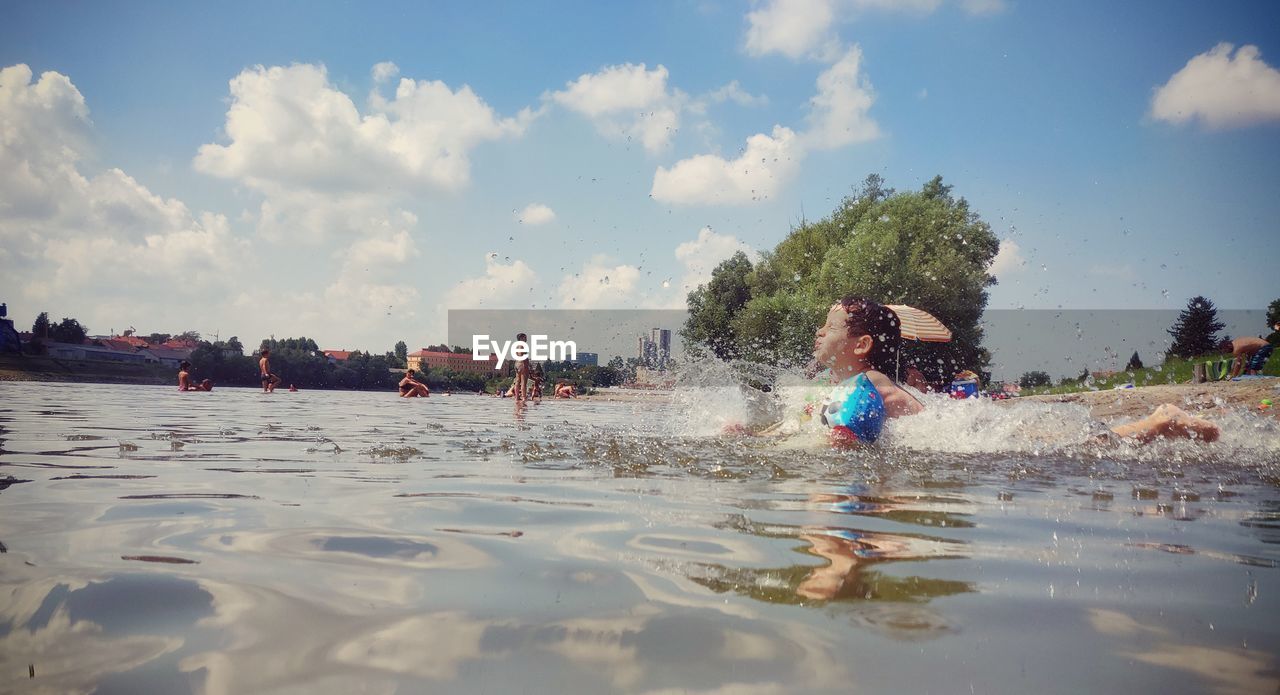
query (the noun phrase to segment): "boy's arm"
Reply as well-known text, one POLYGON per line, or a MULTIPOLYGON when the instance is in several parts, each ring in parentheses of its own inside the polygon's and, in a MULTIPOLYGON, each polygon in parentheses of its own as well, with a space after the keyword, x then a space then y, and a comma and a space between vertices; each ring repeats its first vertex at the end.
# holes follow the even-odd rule
POLYGON ((880 394, 884 402, 886 413, 890 418, 916 414, 924 410, 924 406, 910 394, 897 386, 889 377, 878 371, 873 370, 867 372, 868 378, 880 394))

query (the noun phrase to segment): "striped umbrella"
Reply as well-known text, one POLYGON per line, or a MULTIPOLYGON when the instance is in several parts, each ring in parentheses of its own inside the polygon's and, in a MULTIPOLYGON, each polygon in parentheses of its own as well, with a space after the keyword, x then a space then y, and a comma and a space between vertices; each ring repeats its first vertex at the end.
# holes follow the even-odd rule
POLYGON ((936 318, 927 312, 905 305, 886 305, 899 317, 901 334, 903 339, 927 342, 950 342, 952 338, 951 331, 936 318))

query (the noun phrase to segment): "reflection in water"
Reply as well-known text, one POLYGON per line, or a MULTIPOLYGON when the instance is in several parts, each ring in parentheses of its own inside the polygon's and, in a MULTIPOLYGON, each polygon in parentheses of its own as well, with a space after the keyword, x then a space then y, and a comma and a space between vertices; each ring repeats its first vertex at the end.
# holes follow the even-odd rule
POLYGON ((1089 622, 1098 633, 1122 640, 1127 645, 1120 650, 1123 656, 1145 663, 1180 671, 1199 679, 1213 692, 1225 695, 1244 695, 1254 693, 1274 692, 1280 689, 1280 680, 1275 673, 1275 656, 1244 648, 1211 647, 1186 643, 1185 638, 1161 626, 1143 623, 1120 611, 1096 608, 1089 610, 1089 622))
POLYGON ((0 490, 0 669, 4 691, 27 687, 46 692, 823 692, 1242 691, 1274 690, 1280 602, 1277 478, 1264 461, 1192 460, 1179 450, 1151 464, 1089 451, 1001 454, 884 450, 844 453, 761 441, 672 433, 655 405, 554 400, 527 406, 460 396, 406 402, 392 394, 306 392, 274 396, 228 388, 200 399, 143 387, 2 384, 0 480, 30 479, 0 490), (1053 625, 1027 641, 1028 625, 1053 625))
MULTIPOLYGON (((907 605, 926 603, 933 599, 977 590, 971 582, 919 576, 899 576, 877 568, 884 563, 965 557, 964 543, 918 534, 899 534, 823 526, 788 527, 780 525, 762 526, 737 515, 721 526, 767 538, 796 538, 805 543, 795 550, 824 559, 824 565, 801 563, 781 568, 733 567, 710 563, 693 563, 688 569, 692 580, 718 593, 731 592, 769 603, 802 604, 830 602, 900 604, 888 612, 878 608, 867 613, 880 619, 871 622, 898 636, 914 638, 946 627, 945 621, 932 612, 907 605)), ((951 526, 972 526, 944 513, 913 509, 902 503, 884 497, 871 502, 859 494, 811 494, 810 506, 843 514, 879 516, 901 523, 913 523, 931 526, 950 519, 951 526)))
POLYGON ((157 575, 130 575, 85 582, 31 583, 6 595, 13 601, 0 610, 0 619, 10 627, 0 639, 0 672, 7 681, 19 673, 36 672, 31 688, 38 692, 87 693, 97 689, 103 680, 136 671, 134 683, 148 676, 140 671, 182 648, 184 636, 200 618, 212 613, 211 597, 196 582, 157 575))

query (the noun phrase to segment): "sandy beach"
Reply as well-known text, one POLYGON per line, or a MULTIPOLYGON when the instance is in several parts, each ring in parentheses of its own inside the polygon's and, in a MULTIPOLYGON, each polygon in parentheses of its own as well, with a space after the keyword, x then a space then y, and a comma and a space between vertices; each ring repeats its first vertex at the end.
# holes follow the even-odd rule
MULTIPOLYGON (((1054 403, 1079 403, 1088 407, 1095 418, 1108 422, 1143 417, 1162 403, 1172 403, 1190 412, 1206 413, 1221 408, 1248 408, 1256 412, 1261 401, 1266 397, 1280 404, 1280 377, 1233 382, 1215 382, 1199 384, 1179 384, 1146 386, 1129 389, 1107 390, 1067 394, 1031 396, 1002 401, 1007 404, 1030 400, 1054 403)), ((1279 417, 1280 410, 1273 406, 1265 411, 1272 417, 1279 417)))

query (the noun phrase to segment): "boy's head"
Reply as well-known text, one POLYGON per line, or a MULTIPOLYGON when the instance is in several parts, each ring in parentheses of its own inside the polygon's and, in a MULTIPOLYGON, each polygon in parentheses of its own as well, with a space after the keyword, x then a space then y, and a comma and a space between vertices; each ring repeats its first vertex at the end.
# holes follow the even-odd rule
POLYGON ((1223 339, 1218 345, 1218 351, 1224 353, 1234 353, 1234 344, 1232 340, 1228 338, 1229 339, 1223 339))
POLYGON ((875 301, 853 296, 846 296, 830 308, 825 324, 815 333, 814 356, 819 363, 829 367, 840 361, 858 361, 873 369, 884 372, 893 372, 901 335, 898 317, 893 311, 875 301))
POLYGON ((189 361, 184 360, 180 362, 180 371, 189 371, 191 365, 190 365, 189 361))
POLYGON ((260 353, 262 357, 267 357, 270 353, 270 349, 265 347, 261 349, 261 353, 260 353))
POLYGON ((515 340, 522 342, 527 342, 528 340, 526 333, 518 333, 515 340))

